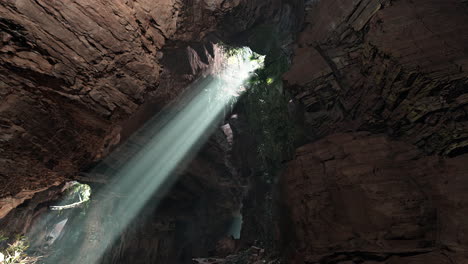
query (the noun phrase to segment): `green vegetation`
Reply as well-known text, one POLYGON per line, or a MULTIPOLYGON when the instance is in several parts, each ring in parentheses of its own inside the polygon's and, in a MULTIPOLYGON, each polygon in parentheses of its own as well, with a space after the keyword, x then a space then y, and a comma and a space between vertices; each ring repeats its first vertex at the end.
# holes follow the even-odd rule
POLYGON ((9 237, 1 231, 0 232, 0 243, 5 241, 9 239, 9 237))
POLYGON ((76 182, 64 192, 64 198, 59 205, 49 207, 52 210, 62 210, 66 209, 75 208, 79 206, 83 206, 87 205, 90 200, 91 194, 91 190, 90 186, 86 184, 81 184, 76 182))
POLYGON ((27 237, 21 236, 17 236, 13 243, 9 244, 4 250, 0 250, 0 263, 5 264, 33 264, 37 262, 41 257, 37 256, 27 256, 26 251, 29 247, 29 243, 26 238, 27 237))
POLYGON ((275 258, 275 254, 278 250, 277 232, 278 216, 275 199, 275 188, 280 173, 284 166, 284 162, 291 159, 301 131, 290 114, 290 105, 291 97, 288 92, 283 89, 282 75, 289 69, 289 61, 288 56, 283 47, 290 37, 289 33, 273 25, 261 25, 252 30, 248 39, 248 45, 254 51, 265 55, 264 67, 256 71, 249 81, 247 90, 239 103, 247 123, 245 127, 249 129, 246 133, 254 137, 256 149, 256 165, 251 169, 254 177, 250 178, 253 192, 249 193, 244 203, 243 214, 248 215, 255 215, 255 218, 250 220, 249 225, 255 226, 256 235, 244 238, 251 241, 257 246, 265 249, 271 257, 275 258))
MULTIPOLYGON (((271 42, 264 39, 272 39, 274 28, 270 26, 261 26, 256 29, 250 40, 259 50, 268 52, 265 62, 265 57, 254 52, 247 54, 249 60, 257 62, 265 67, 257 69, 247 83, 248 88, 241 101, 245 108, 247 119, 251 134, 256 136, 258 144, 258 152, 262 165, 261 170, 271 175, 277 170, 279 164, 291 154, 295 138, 294 125, 288 114, 288 103, 290 99, 287 93, 283 91, 281 76, 288 68, 288 62, 286 57, 278 46, 278 42, 274 37, 271 42)), ((242 48, 229 46, 220 42, 220 46, 228 57, 228 64, 230 60, 238 60, 246 57, 246 49, 242 48)))
POLYGON ((263 167, 264 172, 270 175, 275 173, 282 162, 287 159, 292 153, 296 135, 294 123, 289 116, 288 109, 289 95, 283 91, 281 76, 287 69, 288 65, 283 55, 273 60, 269 60, 264 68, 257 70, 254 75, 249 81, 250 86, 244 98, 244 104, 246 108, 247 120, 252 133, 257 138, 258 146, 258 155, 263 167))
POLYGON ((223 51, 228 57, 238 57, 243 51, 244 50, 243 47, 241 47, 231 46, 223 42, 218 42, 217 44, 223 51))
POLYGON ((245 97, 246 112, 249 126, 252 130, 252 134, 256 135, 258 146, 258 155, 262 165, 261 169, 267 181, 273 182, 275 176, 279 170, 282 162, 288 159, 292 155, 294 148, 294 143, 297 136, 297 130, 295 127, 294 121, 290 118, 288 110, 288 104, 291 98, 287 92, 283 90, 282 75, 289 69, 289 62, 287 56, 281 47, 285 40, 289 38, 289 33, 279 29, 278 25, 270 24, 262 24, 253 29, 248 39, 249 45, 253 50, 266 55, 265 57, 264 68, 257 70, 250 81, 250 85, 245 97))
POLYGON ((275 212, 275 205, 273 201, 273 191, 279 173, 283 165, 284 161, 289 159, 293 152, 296 135, 295 125, 288 112, 288 104, 290 99, 287 93, 283 91, 281 76, 286 70, 288 65, 286 60, 283 56, 277 57, 273 61, 271 56, 266 56, 266 65, 264 68, 257 70, 250 80, 248 89, 241 101, 242 101, 249 130, 249 134, 254 136, 256 141, 258 166, 255 169, 255 177, 252 179, 255 186, 256 193, 251 195, 250 199, 256 199, 253 203, 253 207, 245 208, 245 210, 253 210, 257 216, 255 224, 258 231, 256 245, 265 249, 272 253, 276 251, 273 249, 277 246, 274 231, 275 223, 277 223, 277 216, 275 212))

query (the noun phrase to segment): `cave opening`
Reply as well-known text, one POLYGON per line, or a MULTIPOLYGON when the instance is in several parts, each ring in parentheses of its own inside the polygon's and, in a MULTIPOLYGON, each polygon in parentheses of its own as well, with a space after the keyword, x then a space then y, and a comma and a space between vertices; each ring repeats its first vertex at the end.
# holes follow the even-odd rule
MULTIPOLYGON (((287 48, 282 47, 291 32, 280 28, 277 21, 272 24, 263 21, 251 25, 241 33, 227 37, 221 30, 197 43, 173 43, 153 57, 160 59, 162 67, 159 71, 161 82, 177 79, 183 80, 176 85, 187 86, 174 93, 166 86, 168 97, 162 102, 157 95, 141 105, 134 113, 111 131, 98 131, 106 137, 101 148, 93 153, 86 153, 88 160, 80 165, 80 173, 73 178, 92 186, 92 194, 87 188, 70 198, 67 192, 54 190, 54 197, 33 209, 34 217, 40 219, 27 224, 25 241, 31 241, 27 257, 41 257, 41 263, 102 263, 135 262, 135 255, 165 263, 191 263, 193 257, 223 256, 252 246, 273 247, 276 234, 272 230, 276 216, 274 205, 274 188, 281 163, 288 159, 292 148, 294 124, 290 120, 288 110, 289 95, 283 88, 281 76, 288 68, 289 60, 287 48), (148 250, 148 240, 158 244, 148 250), (154 251, 163 252, 158 256, 151 256, 154 251), (206 169, 206 163, 215 169, 206 169), (258 235, 251 229, 259 229, 258 235), (222 131, 224 138, 218 134, 222 131)), ((124 94, 130 96, 129 91, 142 85, 131 81, 137 71, 142 68, 155 75, 145 64, 135 64, 130 60, 123 63, 129 72, 116 71, 111 74, 119 80, 111 84, 124 94)), ((50 159, 45 161, 48 169, 60 169, 63 165, 56 159, 50 159)), ((280 12, 276 11, 272 14, 288 21, 290 9, 280 12)), ((102 94, 97 95, 92 91, 93 99, 101 103, 107 101, 108 95, 102 94)), ((119 106, 109 112, 119 114, 124 109, 119 106)), ((145 100, 135 97, 133 101, 139 103, 145 100)), ((102 113, 112 120, 106 109, 102 113)), ((73 186, 86 186, 74 182, 73 186)))
MULTIPOLYGON (((203 77, 191 84, 190 92, 186 93, 176 100, 176 104, 165 110, 163 115, 159 115, 151 119, 121 146, 130 145, 134 151, 129 159, 123 154, 118 152, 94 167, 97 172, 108 180, 105 185, 98 187, 92 197, 89 185, 71 182, 65 191, 62 199, 57 205, 49 206, 50 210, 60 212, 77 208, 82 213, 59 218, 46 215, 39 226, 33 226, 31 232, 27 234, 29 240, 39 244, 38 233, 43 232, 44 226, 52 226, 52 230, 46 237, 46 246, 42 245, 41 251, 36 247, 31 248, 32 255, 42 255, 42 263, 54 263, 66 261, 73 263, 101 263, 111 247, 118 241, 122 241, 124 231, 145 217, 140 214, 143 209, 150 211, 157 206, 177 181, 177 177, 191 161, 215 130, 222 125, 226 115, 230 113, 239 97, 248 90, 254 77, 259 75, 259 71, 263 66, 264 56, 254 53, 247 47, 237 48, 224 45, 215 48, 221 61, 210 75, 203 77), (68 231, 62 235, 63 228, 68 231)), ((242 218, 239 213, 232 218, 231 230, 225 230, 229 235, 239 240, 242 218)), ((186 230, 184 233, 197 235, 198 230, 193 230, 193 224, 179 221, 177 230, 186 230)), ((86 173, 93 176, 93 168, 86 173)), ((182 256, 191 254, 182 251, 182 256)))
POLYGON ((426 1, 357 0, 351 1, 300 0, 135 0, 94 1, 0 0, 0 264, 167 264, 276 264, 465 263, 468 258, 468 195, 468 122, 468 54, 468 18, 465 0, 426 1))
MULTIPOLYGON (((197 155, 203 156, 209 137, 216 137, 216 131, 223 131, 227 145, 239 156, 232 161, 224 159, 227 169, 231 175, 246 175, 252 179, 240 179, 233 191, 235 199, 234 209, 227 209, 228 214, 216 221, 216 226, 210 227, 191 219, 177 220, 169 225, 176 229, 174 240, 180 249, 174 253, 180 263, 189 263, 193 257, 213 255, 222 256, 250 246, 273 247, 276 233, 271 230, 277 217, 274 206, 274 188, 281 163, 289 157, 295 136, 294 125, 289 117, 288 105, 292 101, 282 86, 281 76, 288 68, 287 56, 277 44, 270 44, 265 48, 256 48, 267 55, 261 55, 244 46, 217 42, 210 53, 213 57, 212 65, 207 74, 192 82, 184 93, 148 121, 139 129, 128 136, 103 160, 85 168, 78 178, 94 187, 92 196, 89 186, 74 182, 67 184, 81 190, 72 199, 64 189, 57 203, 46 210, 54 213, 40 211, 41 223, 31 225, 29 232, 20 241, 32 243, 23 258, 41 258, 41 263, 113 263, 116 254, 123 254, 117 250, 134 236, 140 236, 141 228, 150 225, 166 225, 165 221, 153 223, 152 211, 157 214, 171 214, 173 204, 181 204, 178 198, 174 198, 171 190, 175 188, 179 192, 192 192, 178 177, 197 155), (203 253, 207 247, 194 245, 192 241, 207 235, 199 228, 210 228, 215 235, 205 243, 212 245, 210 251, 203 253), (246 150, 243 145, 249 141, 251 145, 246 150), (235 172, 236 168, 249 171, 235 172), (249 159, 248 164, 243 164, 245 158, 249 159), (42 238, 45 229, 49 234, 42 238), (258 234, 251 231, 258 228, 258 234)), ((214 205, 208 196, 196 194, 193 201, 188 203, 187 215, 202 215, 214 205)), ((270 26, 259 30, 266 39, 254 39, 257 46, 275 35, 270 26)), ((119 261, 130 261, 132 254, 127 252, 119 261)), ((160 243, 157 249, 162 251, 171 246, 160 243)), ((187 49, 188 54, 194 50, 187 49)))

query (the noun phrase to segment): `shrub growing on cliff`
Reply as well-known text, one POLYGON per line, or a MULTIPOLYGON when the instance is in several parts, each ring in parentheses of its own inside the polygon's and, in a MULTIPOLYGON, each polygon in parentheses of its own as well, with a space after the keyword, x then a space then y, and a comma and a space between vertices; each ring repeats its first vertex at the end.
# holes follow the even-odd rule
POLYGON ((288 109, 289 98, 283 90, 281 78, 282 73, 287 70, 287 62, 284 56, 279 56, 275 60, 267 62, 267 66, 262 69, 257 70, 249 81, 250 87, 247 92, 245 102, 248 122, 253 134, 257 136, 258 147, 257 151, 264 168, 269 174, 273 174, 276 167, 292 153, 295 136, 295 129, 294 124, 289 116, 288 109))
POLYGON ((91 195, 91 187, 86 184, 81 184, 77 182, 73 182, 71 186, 64 192, 64 199, 58 204, 60 205, 51 206, 50 209, 59 211, 61 210, 74 208, 85 205, 89 202, 91 195))
POLYGON ((13 243, 9 244, 6 249, 0 251, 0 264, 33 264, 37 262, 40 258, 39 256, 28 256, 25 251, 29 248, 29 244, 25 236, 18 236, 13 243))
POLYGON ((265 59, 265 67, 256 71, 249 81, 248 89, 241 101, 247 124, 249 135, 253 135, 257 149, 256 154, 258 165, 253 168, 252 188, 255 192, 249 194, 245 201, 243 210, 246 215, 252 214, 256 216, 248 223, 255 231, 255 235, 248 237, 255 245, 264 248, 273 255, 277 246, 275 229, 278 217, 275 211, 274 194, 274 188, 278 174, 285 160, 291 159, 297 134, 294 121, 289 115, 288 105, 290 100, 289 95, 283 89, 281 76, 288 68, 288 61, 286 56, 279 48, 269 51, 265 59))

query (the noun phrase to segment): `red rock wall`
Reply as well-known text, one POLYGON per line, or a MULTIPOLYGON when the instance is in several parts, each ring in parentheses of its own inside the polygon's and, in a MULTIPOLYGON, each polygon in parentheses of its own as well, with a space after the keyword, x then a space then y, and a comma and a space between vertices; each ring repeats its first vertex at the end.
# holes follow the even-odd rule
POLYGON ((335 1, 309 1, 306 8, 306 23, 296 43, 292 66, 284 78, 297 103, 305 111, 302 122, 310 143, 298 149, 294 160, 288 163, 288 168, 283 177, 285 201, 289 212, 289 228, 284 226, 285 237, 292 237, 295 247, 290 262, 309 263, 465 263, 468 244, 465 220, 467 201, 464 189, 468 188, 467 166, 468 122, 467 98, 468 94, 468 52, 466 45, 468 38, 468 17, 466 2, 456 0, 439 1, 411 0, 378 1, 373 0, 335 1))
POLYGON ((258 24, 270 20, 276 23, 294 16, 291 5, 302 1, 271 0, 267 1, 191 1, 169 0, 149 1, 145 0, 129 1, 56 1, 8 0, 0 2, 0 149, 2 157, 0 161, 0 186, 9 186, 0 190, 0 197, 18 192, 23 189, 32 189, 50 185, 56 180, 62 181, 90 163, 101 159, 120 139, 124 139, 147 119, 182 92, 198 76, 208 68, 213 58, 213 50, 210 42, 214 35, 227 39, 258 24), (131 116, 132 121, 125 122, 131 116))
POLYGON ((465 221, 468 205, 468 197, 465 190, 468 185, 468 154, 448 160, 437 156, 426 156, 414 146, 400 141, 394 141, 383 135, 376 135, 366 132, 358 133, 333 134, 319 141, 305 145, 297 150, 295 159, 288 163, 288 167, 282 179, 285 195, 284 199, 290 210, 291 225, 289 232, 293 232, 296 243, 296 253, 311 263, 371 263, 373 259, 386 263, 433 263, 462 263, 468 246, 468 226, 465 221))
MULTIPOLYGON (((70 176, 83 166, 105 155, 109 145, 119 142, 119 123, 135 111, 145 98, 152 98, 162 105, 179 93, 183 86, 174 84, 171 90, 160 83, 161 74, 166 75, 159 60, 163 56, 162 49, 167 46, 167 41, 200 40, 204 36, 200 31, 209 32, 210 28, 198 28, 197 33, 186 29, 187 11, 180 1, 113 1, 111 5, 108 1, 3 1, 0 5, 0 100, 2 106, 0 110, 2 166, 0 181, 4 184, 9 183, 10 187, 0 192, 4 195, 40 185, 47 185, 52 177, 70 176)), ((214 16, 205 16, 198 22, 214 28, 214 16)), ((192 5, 201 15, 209 11, 202 5, 192 5)))
MULTIPOLYGON (((28 221, 46 211, 49 201, 37 200, 45 193, 19 192, 24 189, 42 191, 41 187, 64 182, 66 178, 85 179, 98 186, 106 181, 105 177, 93 174, 77 178, 78 172, 93 165, 104 157, 119 164, 135 151, 133 144, 110 158, 107 154, 152 116, 175 98, 212 64, 214 56, 212 42, 220 39, 241 44, 249 43, 250 29, 260 24, 280 24, 286 35, 300 22, 302 0, 234 1, 213 0, 195 1, 166 0, 106 1, 56 1, 8 0, 0 2, 0 199, 0 229, 13 233, 22 232, 29 227, 28 221), (12 208, 30 203, 29 207, 12 208)), ((104 260, 110 263, 191 263, 191 257, 211 254, 229 226, 233 212, 239 211, 245 180, 239 178, 229 160, 231 155, 225 145, 225 138, 215 135, 155 212, 150 205, 116 243, 104 260)), ((85 239, 84 245, 66 244, 85 259, 86 249, 95 245, 97 237, 102 236, 101 222, 111 220, 108 213, 99 211, 99 203, 91 203, 87 229, 79 235, 85 239)), ((59 257, 63 263, 68 263, 71 256, 59 257)), ((112 164, 101 164, 106 169, 112 170, 112 164)), ((74 229, 67 232, 75 237, 74 229)))
POLYGON ((363 130, 385 133, 416 145, 426 152, 454 156, 465 151, 468 144, 467 111, 467 74, 468 52, 465 46, 468 39, 468 17, 465 4, 458 0, 436 1, 387 1, 367 0, 363 1, 313 1, 309 3, 305 27, 297 42, 291 70, 284 76, 296 98, 305 108, 304 122, 312 139, 338 131, 363 130))

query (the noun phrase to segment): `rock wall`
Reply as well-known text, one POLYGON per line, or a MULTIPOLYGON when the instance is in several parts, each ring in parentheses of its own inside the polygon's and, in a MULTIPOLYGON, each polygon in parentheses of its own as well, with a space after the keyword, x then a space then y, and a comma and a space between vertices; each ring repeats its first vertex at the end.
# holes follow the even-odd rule
POLYGON ((467 70, 468 52, 466 48, 468 17, 466 2, 457 0, 439 1, 398 0, 390 1, 358 0, 352 1, 307 1, 305 25, 297 41, 290 71, 284 75, 289 91, 294 95, 296 104, 302 111, 300 118, 309 143, 297 149, 295 159, 289 162, 282 181, 286 218, 283 233, 285 241, 293 241, 288 260, 293 263, 465 263, 467 243, 464 238, 467 233, 464 217, 467 199, 464 190, 467 186, 468 110, 467 106, 468 78, 467 70))
POLYGON ((427 153, 456 156, 466 151, 467 141, 467 74, 468 52, 464 44, 468 39, 466 5, 459 0, 437 1, 379 1, 368 0, 364 1, 311 1, 308 6, 306 25, 298 40, 291 70, 284 76, 297 100, 305 109, 304 122, 311 138, 317 138, 337 131, 364 130, 384 133, 418 146, 427 153))
MULTIPOLYGON (((166 42, 187 39, 191 33, 203 38, 202 32, 180 32, 188 22, 185 8, 179 1, 167 1, 155 3, 148 1, 117 1, 110 4, 105 1, 71 1, 67 2, 53 1, 5 1, 0 4, 1 51, 0 64, 2 139, 1 143, 2 159, 2 182, 12 184, 8 190, 3 190, 2 195, 17 192, 34 179, 41 185, 47 184, 52 177, 70 176, 86 164, 103 156, 108 145, 118 142, 119 122, 128 117, 143 103, 145 97, 163 98, 167 103, 182 87, 160 87, 159 83, 164 70, 160 62, 166 42), (45 178, 37 175, 50 175, 45 178)), ((204 5, 192 6, 205 11, 204 5)), ((215 25, 201 19, 199 23, 215 25)))
MULTIPOLYGON (((186 85, 208 70, 213 59, 212 41, 224 40, 238 44, 249 44, 259 51, 266 49, 259 40, 264 37, 256 26, 277 23, 286 36, 305 17, 302 31, 294 43, 291 70, 283 76, 288 90, 293 96, 309 143, 298 150, 283 177, 286 218, 282 224, 284 240, 295 242, 289 249, 290 262, 351 263, 464 263, 466 245, 464 220, 466 200, 464 193, 468 142, 468 77, 466 72, 468 61, 468 19, 466 0, 308 0, 304 10, 302 1, 288 0, 251 1, 246 0, 218 1, 165 0, 161 1, 80 1, 5 0, 0 5, 0 197, 10 195, 10 202, 0 204, 3 216, 16 205, 31 198, 34 191, 57 184, 77 175, 78 171, 105 157, 121 140, 126 138, 151 116, 183 91, 186 85)), ((223 219, 241 202, 236 199, 243 183, 226 163, 208 155, 197 159, 168 198, 169 203, 178 208, 195 208, 214 197, 231 204, 207 203, 221 211, 187 211, 185 216, 171 210, 171 206, 163 207, 164 215, 139 224, 143 227, 127 231, 137 238, 120 241, 108 256, 110 261, 132 262, 124 254, 148 254, 140 261, 188 262, 193 254, 203 254, 213 246, 216 235, 195 231, 206 227, 205 221, 220 213, 223 219), (145 236, 145 228, 154 228, 151 239, 145 236), (197 219, 193 225, 182 220, 191 217, 197 219), (226 181, 218 181, 218 175, 228 175, 226 181), (155 251, 148 250, 155 243, 159 246, 155 251), (181 243, 182 247, 179 251, 174 248, 181 243)), ((246 155, 243 165, 252 166, 254 157, 246 155)), ((27 214, 38 212, 33 201, 27 214)), ((280 45, 290 45, 291 38, 280 45)))
POLYGON ((295 159, 290 162, 282 180, 284 188, 284 201, 290 210, 291 224, 290 229, 297 244, 293 251, 309 263, 462 263, 466 257, 468 227, 464 220, 468 203, 468 197, 464 190, 468 184, 467 167, 468 155, 448 159, 435 156, 427 156, 415 147, 407 143, 391 140, 385 135, 366 132, 334 134, 313 143, 305 145, 297 150, 295 159))
POLYGON ((156 194, 108 253, 103 262, 104 263, 192 263, 192 258, 217 254, 217 248, 219 241, 228 236, 235 212, 240 209, 244 182, 226 166, 230 153, 230 148, 222 132, 218 131, 214 137, 202 151, 198 157, 190 163, 187 169, 169 192, 156 194))
MULTIPOLYGON (((125 230, 103 257, 102 263, 192 263, 192 258, 223 253, 218 248, 220 240, 227 238, 236 213, 240 210, 245 183, 232 169, 229 164, 231 147, 223 131, 217 131, 198 155, 180 175, 173 175, 174 178, 180 177, 173 188, 165 188, 153 196, 142 211, 125 230)), ((99 246, 99 242, 104 240, 107 234, 118 222, 119 215, 113 213, 113 206, 121 202, 120 198, 123 194, 114 192, 110 193, 101 191, 110 180, 109 174, 106 178, 95 170, 95 174, 88 174, 79 178, 92 186, 91 200, 87 205, 61 211, 51 211, 49 206, 64 202, 64 185, 32 193, 16 203, 8 204, 9 200, 3 200, 10 211, 0 219, 0 231, 3 237, 7 237, 11 240, 0 241, 0 248, 13 241, 17 234, 26 234, 31 245, 30 251, 47 257, 48 263, 87 263, 86 258, 90 253, 89 248, 99 246), (60 233, 56 234, 52 243, 50 237, 56 225, 63 221, 67 221, 60 233)), ((229 249, 229 254, 235 249, 229 249)), ((107 170, 111 170, 110 165, 107 170)))
MULTIPOLYGON (((242 0, 230 1, 190 1, 174 0, 152 1, 141 0, 135 1, 49 1, 14 0, 0 2, 0 133, 0 150, 2 154, 0 177, 0 186, 9 186, 0 190, 0 196, 17 193, 22 189, 31 189, 48 186, 53 182, 73 175, 91 162, 102 159, 121 138, 125 138, 148 118, 179 95, 191 82, 208 69, 213 60, 213 41, 226 40, 259 24, 284 20, 287 24, 302 1, 278 0, 255 2, 242 0), (131 117, 139 122, 123 122, 131 117)), ((237 41, 245 44, 249 40, 237 41)))
MULTIPOLYGON (((212 43, 220 41, 242 45, 262 42, 257 39, 251 40, 257 26, 277 24, 286 35, 301 23, 302 0, 234 1, 214 0, 110 1, 8 1, 0 2, 0 199, 0 229, 9 233, 23 233, 29 229, 32 219, 40 218, 59 193, 56 188, 43 191, 48 187, 73 179, 86 181, 98 189, 113 175, 85 174, 106 156, 110 164, 103 163, 104 170, 112 170, 112 158, 122 161, 135 152, 131 147, 109 158, 109 153, 113 151, 147 120, 177 98, 192 81, 211 70, 216 59, 212 43)), ((191 257, 217 254, 217 241, 223 239, 232 219, 233 212, 239 211, 246 179, 240 179, 235 168, 229 164, 230 154, 224 138, 218 131, 200 153, 157 209, 150 205, 109 251, 104 262, 115 263, 191 263, 191 257)), ((104 197, 93 197, 89 222, 90 230, 104 221, 113 220, 104 212, 99 212, 99 199, 111 199, 104 197)), ((96 231, 78 235, 68 228, 69 224, 64 226, 64 233, 86 239, 101 235, 96 231)), ((93 243, 88 243, 81 247, 74 247, 75 252, 83 253, 93 243)), ((56 263, 69 263, 68 256, 58 256, 56 263)))

